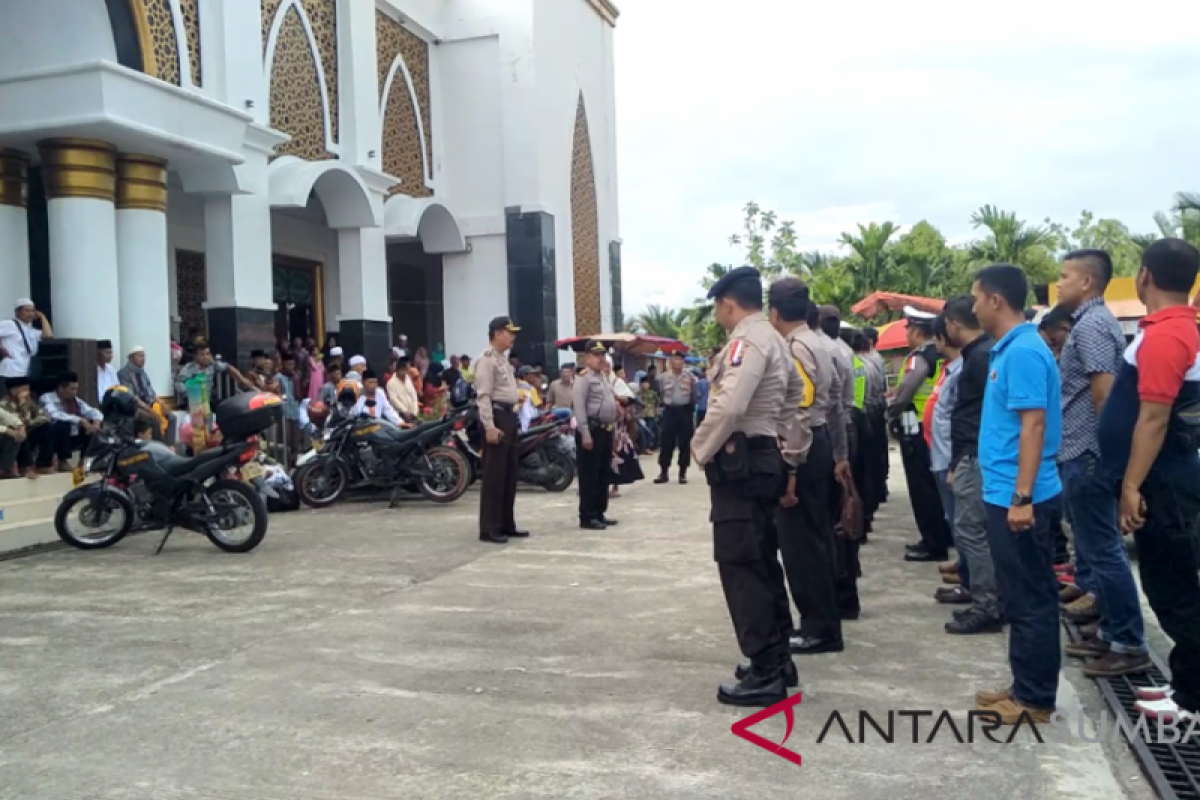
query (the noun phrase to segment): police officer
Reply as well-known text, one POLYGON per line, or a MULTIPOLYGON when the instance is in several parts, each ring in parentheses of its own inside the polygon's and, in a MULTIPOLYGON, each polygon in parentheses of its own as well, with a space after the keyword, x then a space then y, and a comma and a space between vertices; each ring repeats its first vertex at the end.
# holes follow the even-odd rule
POLYGON ((676 349, 670 355, 669 369, 658 378, 658 389, 663 405, 661 428, 661 449, 659 457, 660 474, 654 481, 655 485, 669 482, 668 473, 676 446, 679 450, 679 484, 687 484, 687 471, 690 464, 690 450, 694 429, 695 410, 698 393, 698 381, 695 375, 684 369, 684 353, 676 349))
POLYGON ((921 537, 921 543, 908 546, 905 560, 921 562, 943 562, 948 560, 948 550, 952 542, 951 532, 945 520, 939 492, 931 468, 930 452, 921 430, 925 407, 940 374, 942 363, 932 336, 932 326, 935 315, 905 306, 908 344, 912 348, 903 365, 900 380, 887 411, 890 426, 901 447, 901 454, 912 508, 921 537))
POLYGON ((609 487, 612 481, 611 468, 614 432, 617 415, 617 403, 611 384, 602 370, 606 360, 606 348, 601 342, 591 342, 587 345, 583 359, 587 369, 575 379, 573 389, 573 410, 576 421, 576 433, 580 528, 601 531, 610 526, 617 525, 617 521, 606 516, 609 487))
POLYGON ((860 420, 858 435, 859 446, 852 463, 852 470, 863 502, 864 526, 863 544, 867 542, 866 533, 870 533, 874 514, 882 501, 886 479, 879 454, 881 443, 885 452, 887 447, 886 428, 883 422, 887 403, 887 378, 879 362, 872 358, 870 339, 862 332, 856 332, 852 337, 852 348, 854 352, 855 397, 856 419, 860 420))
POLYGON ((710 488, 715 560, 741 651, 750 660, 735 671, 737 682, 720 686, 717 699, 724 704, 766 707, 787 697, 784 674, 795 672, 787 646, 792 626, 773 522, 774 513, 786 487, 785 465, 779 443, 787 436, 804 390, 801 378, 792 363, 785 343, 763 313, 763 289, 759 272, 747 266, 729 272, 711 288, 708 297, 714 300, 714 318, 729 334, 728 341, 714 361, 710 374, 712 385, 708 413, 692 441, 694 461, 704 467, 710 488))
POLYGON ((528 532, 517 528, 514 519, 514 509, 519 468, 519 422, 517 412, 519 397, 517 379, 504 354, 512 347, 519 329, 507 315, 492 320, 488 326, 490 346, 478 359, 475 370, 478 418, 485 435, 482 457, 482 483, 480 497, 479 536, 481 542, 506 543, 510 537, 528 537, 528 532))
POLYGON ((790 639, 791 653, 800 655, 843 651, 842 622, 836 587, 836 546, 833 522, 829 513, 829 485, 834 466, 830 427, 843 432, 841 447, 845 448, 845 427, 839 374, 835 371, 826 336, 808 326, 807 317, 811 304, 808 287, 797 278, 785 278, 772 284, 769 294, 770 322, 784 338, 805 388, 795 411, 796 417, 782 450, 789 472, 786 493, 776 513, 779 545, 791 593, 800 615, 799 633, 790 639))

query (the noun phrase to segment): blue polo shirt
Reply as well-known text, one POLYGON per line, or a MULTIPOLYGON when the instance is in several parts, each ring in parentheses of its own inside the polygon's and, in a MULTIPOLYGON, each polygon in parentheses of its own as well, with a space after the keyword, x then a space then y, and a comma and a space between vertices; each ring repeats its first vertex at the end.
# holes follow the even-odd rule
POLYGON ((983 404, 979 445, 979 460, 983 478, 985 503, 1008 508, 1016 486, 1021 425, 1020 411, 1045 409, 1045 429, 1040 466, 1033 488, 1033 501, 1039 503, 1057 497, 1062 490, 1056 459, 1062 436, 1061 390, 1060 377, 1055 359, 1032 323, 1024 323, 1012 329, 994 345, 990 355, 990 368, 983 404))

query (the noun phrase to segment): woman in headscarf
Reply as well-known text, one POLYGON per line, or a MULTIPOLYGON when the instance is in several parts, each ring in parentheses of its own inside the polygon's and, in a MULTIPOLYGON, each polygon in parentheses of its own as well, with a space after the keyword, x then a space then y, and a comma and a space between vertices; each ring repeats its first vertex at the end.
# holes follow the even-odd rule
POLYGON ((435 420, 441 419, 445 416, 447 401, 447 388, 445 384, 443 374, 445 369, 441 364, 433 363, 428 366, 423 382, 423 405, 428 408, 427 418, 435 420))
MULTIPOLYGON (((426 374, 432 366, 428 351, 424 346, 417 348, 413 357, 413 365, 422 375, 426 374)), ((438 362, 437 366, 441 369, 442 365, 438 362)))
POLYGON ((614 432, 612 462, 612 484, 609 496, 613 498, 619 497, 619 486, 631 484, 644 478, 632 433, 636 435, 637 417, 634 406, 635 394, 624 379, 624 371, 621 366, 614 370, 606 364, 605 375, 609 380, 618 403, 618 417, 614 432))

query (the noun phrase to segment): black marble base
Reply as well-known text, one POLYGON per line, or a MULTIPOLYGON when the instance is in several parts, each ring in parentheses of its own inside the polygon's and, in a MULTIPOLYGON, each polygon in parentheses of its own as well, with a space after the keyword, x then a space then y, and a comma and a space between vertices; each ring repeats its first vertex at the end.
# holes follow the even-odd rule
POLYGON ((245 371, 251 367, 250 352, 259 349, 270 352, 275 348, 275 311, 270 309, 256 309, 236 307, 207 308, 209 342, 214 356, 219 356, 225 361, 245 371))
POLYGON ((544 212, 523 212, 519 209, 508 209, 506 216, 506 231, 509 314, 521 329, 511 354, 518 356, 523 364, 542 365, 548 375, 558 372, 558 354, 555 342, 558 336, 557 313, 555 231, 554 217, 544 212))
POLYGON ((367 360, 368 366, 381 376, 386 369, 392 344, 391 322, 368 320, 341 320, 339 325, 338 342, 343 349, 346 363, 353 355, 363 355, 367 360))

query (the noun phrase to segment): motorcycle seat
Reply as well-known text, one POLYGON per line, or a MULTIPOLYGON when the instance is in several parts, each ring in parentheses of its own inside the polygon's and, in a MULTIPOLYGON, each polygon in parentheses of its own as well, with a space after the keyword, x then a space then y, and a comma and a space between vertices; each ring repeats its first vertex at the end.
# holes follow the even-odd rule
POLYGON ((194 457, 173 456, 160 462, 169 476, 176 477, 203 463, 228 455, 229 450, 222 446, 218 446, 205 451, 194 457))

